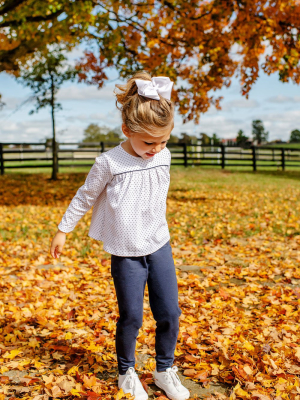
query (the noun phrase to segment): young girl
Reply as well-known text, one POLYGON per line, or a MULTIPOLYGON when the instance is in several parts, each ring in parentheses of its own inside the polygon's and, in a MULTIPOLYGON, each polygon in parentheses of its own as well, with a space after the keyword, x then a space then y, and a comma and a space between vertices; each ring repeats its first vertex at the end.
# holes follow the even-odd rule
POLYGON ((147 281, 150 306, 156 322, 156 367, 154 373, 155 384, 164 391, 171 400, 184 400, 189 398, 189 391, 182 385, 173 365, 174 355, 179 329, 179 318, 181 311, 178 305, 178 287, 170 243, 170 236, 166 219, 166 200, 170 178, 169 174, 171 155, 166 145, 174 125, 174 104, 170 101, 173 82, 167 77, 152 77, 144 72, 138 72, 124 85, 116 85, 119 90, 116 94, 116 103, 122 114, 122 130, 127 140, 96 158, 83 186, 79 188, 58 226, 58 231, 52 241, 50 253, 55 258, 60 257, 66 238, 66 233, 71 232, 81 217, 94 205, 88 236, 103 241, 103 249, 111 254, 111 270, 117 297, 120 317, 116 325, 116 348, 119 375, 117 384, 124 392, 135 395, 135 400, 146 400, 148 396, 135 371, 135 356, 136 338, 142 325, 144 289, 147 281))

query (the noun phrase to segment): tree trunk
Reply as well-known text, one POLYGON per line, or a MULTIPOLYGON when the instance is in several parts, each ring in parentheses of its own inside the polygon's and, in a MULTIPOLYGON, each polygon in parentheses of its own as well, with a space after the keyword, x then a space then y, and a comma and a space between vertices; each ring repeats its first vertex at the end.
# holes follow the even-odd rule
POLYGON ((58 164, 58 159, 57 148, 55 130, 55 106, 54 81, 52 73, 51 76, 51 108, 52 126, 52 130, 53 134, 52 143, 53 158, 52 173, 51 179, 53 180, 57 180, 58 164))

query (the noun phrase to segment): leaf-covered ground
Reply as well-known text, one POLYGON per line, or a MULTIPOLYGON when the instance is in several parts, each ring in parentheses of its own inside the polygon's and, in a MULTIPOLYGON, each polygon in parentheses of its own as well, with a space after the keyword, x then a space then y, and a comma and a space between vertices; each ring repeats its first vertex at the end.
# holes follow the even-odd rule
MULTIPOLYGON (((226 394, 214 392, 209 399, 277 399, 300 399, 300 252, 300 174, 263 174, 233 173, 193 168, 183 169, 173 168, 168 203, 168 218, 178 279, 180 307, 182 311, 175 363, 187 378, 207 388, 216 383, 229 384, 226 394)), ((49 245, 62 215, 79 186, 84 182, 86 174, 65 174, 59 176, 59 181, 53 183, 43 174, 21 175, 10 174, 0 178, 0 400, 19 398, 41 400, 52 398, 80 398, 90 400, 123 398, 116 385, 117 371, 114 337, 118 311, 112 279, 110 275, 110 255, 102 251, 102 244, 87 236, 91 210, 78 224, 75 230, 68 235, 63 256, 58 260, 53 260, 49 254, 49 245)), ((145 386, 152 384, 152 372, 155 367, 154 359, 155 325, 145 291, 144 322, 137 341, 137 356, 145 355, 146 362, 137 369, 145 386)), ((165 398, 158 390, 153 398, 165 398)))

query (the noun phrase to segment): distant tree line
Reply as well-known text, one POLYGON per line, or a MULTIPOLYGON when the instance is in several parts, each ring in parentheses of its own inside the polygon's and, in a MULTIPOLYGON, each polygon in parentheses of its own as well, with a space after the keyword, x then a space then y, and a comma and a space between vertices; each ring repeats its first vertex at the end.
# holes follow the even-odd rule
POLYGON ((124 137, 122 131, 120 127, 110 128, 104 125, 102 126, 97 125, 99 124, 92 123, 88 125, 88 126, 84 131, 84 137, 82 141, 82 143, 94 142, 118 142, 125 138, 124 137))
MULTIPOLYGON (((83 132, 83 138, 79 147, 84 147, 83 144, 90 142, 119 142, 126 139, 122 131, 120 126, 113 128, 108 127, 104 125, 100 126, 91 122, 83 132)), ((261 120, 254 120, 252 123, 252 140, 244 134, 244 131, 240 129, 237 133, 236 138, 227 140, 227 144, 246 147, 252 145, 253 143, 258 144, 263 144, 267 142, 269 133, 265 129, 261 120)), ((199 144, 199 139, 201 140, 201 144, 216 146, 222 144, 222 138, 218 137, 216 133, 214 133, 210 136, 202 131, 199 136, 193 135, 189 135, 183 131, 178 138, 178 136, 171 134, 168 142, 170 143, 189 144, 187 145, 199 144)), ((289 143, 300 143, 300 130, 296 129, 291 131, 289 143)), ((52 147, 53 138, 46 138, 46 145, 48 148, 52 147)), ((271 143, 287 143, 280 140, 276 140, 271 143)), ((31 146, 23 143, 22 148, 30 148, 31 146)), ((18 149, 21 145, 17 145, 13 146, 18 149)), ((10 146, 6 145, 5 148, 10 146)))
POLYGON ((290 135, 290 143, 300 143, 300 130, 296 129, 292 131, 290 135))
MULTIPOLYGON (((81 143, 96 142, 118 142, 126 138, 125 137, 122 132, 121 127, 117 127, 112 129, 106 126, 100 126, 94 123, 90 123, 84 131, 84 137, 81 143)), ((199 138, 195 136, 191 136, 186 133, 181 133, 181 137, 174 135, 170 135, 169 143, 183 143, 190 144, 199 138)))
MULTIPOLYGON (((111 128, 92 123, 84 130, 84 137, 81 143, 90 142, 118 142, 125 139, 125 137, 122 132, 121 127, 111 128)), ((252 138, 246 136, 243 130, 241 128, 237 133, 236 138, 227 140, 227 144, 234 144, 238 146, 249 146, 253 144, 264 144, 268 142, 269 132, 265 130, 262 120, 252 120, 252 138)), ((198 144, 200 139, 202 144, 216 146, 222 144, 222 139, 214 132, 210 137, 207 133, 201 132, 198 136, 194 135, 190 135, 183 131, 178 138, 178 136, 171 134, 168 143, 183 143, 191 145, 194 144, 198 144)), ((296 129, 291 132, 289 143, 300 143, 300 130, 296 129)), ((280 140, 275 142, 281 142, 280 140)))
MULTIPOLYGON (((253 144, 259 145, 268 143, 269 132, 265 130, 262 120, 252 120, 252 139, 244 134, 244 131, 240 129, 237 134, 236 138, 226 140, 230 144, 235 144, 238 146, 249 146, 253 144)), ((219 138, 214 132, 211 137, 205 133, 201 133, 200 136, 203 145, 217 145, 221 143, 223 139, 219 138)), ((300 143, 300 130, 296 129, 291 132, 289 142, 292 143, 300 143)), ((281 140, 276 140, 271 143, 286 143, 281 140)))

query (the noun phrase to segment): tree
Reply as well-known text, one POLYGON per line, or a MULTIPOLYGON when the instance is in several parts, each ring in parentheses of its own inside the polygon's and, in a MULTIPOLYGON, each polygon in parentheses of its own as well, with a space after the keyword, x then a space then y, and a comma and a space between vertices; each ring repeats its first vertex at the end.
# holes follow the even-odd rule
POLYGON ((257 141, 257 144, 261 144, 262 142, 266 142, 268 139, 269 132, 265 131, 265 129, 261 120, 256 120, 252 121, 252 130, 253 140, 257 141))
POLYGON ((120 128, 116 128, 112 129, 106 126, 100 126, 97 124, 92 123, 88 125, 88 126, 84 131, 84 138, 81 143, 90 142, 102 142, 108 141, 113 142, 120 141, 122 136, 122 132, 120 128))
POLYGON ((245 135, 244 136, 244 131, 240 129, 237 134, 236 141, 238 145, 242 145, 246 144, 246 143, 249 139, 250 138, 245 135))
POLYGON ((89 27, 91 26, 91 16, 97 1, 85 0, 78 1, 68 0, 53 1, 31 0, 1 0, 0 5, 0 72, 4 71, 18 74, 20 70, 20 66, 26 64, 28 60, 36 58, 36 53, 47 53, 49 45, 59 45, 69 49, 79 44, 83 39, 87 37, 89 27))
POLYGON ((20 66, 35 56, 37 52, 47 52, 48 45, 59 44, 69 50, 78 45, 85 46, 85 55, 79 62, 83 70, 79 76, 82 81, 102 87, 107 78, 106 67, 115 67, 119 73, 120 77, 124 78, 138 70, 145 69, 153 75, 168 75, 175 83, 173 97, 175 103, 185 122, 192 120, 199 122, 200 115, 208 110, 211 104, 219 108, 222 97, 211 94, 224 86, 229 88, 233 76, 239 74, 243 96, 247 97, 261 70, 268 74, 277 73, 283 82, 291 81, 300 84, 300 57, 298 33, 300 28, 300 4, 298 0, 282 0, 278 1, 260 0, 198 0, 192 1, 180 0, 132 1, 110 0, 55 0, 51 1, 31 0, 2 0, 0 4, 0 70, 18 74, 20 66), (259 62, 264 55, 264 63, 259 62))
POLYGON ((216 133, 213 133, 212 137, 212 141, 213 145, 219 145, 220 143, 220 139, 217 135, 216 133))
POLYGON ((20 75, 18 79, 23 85, 28 87, 32 90, 33 94, 32 98, 35 102, 35 109, 31 110, 30 114, 37 112, 41 109, 47 107, 51 107, 52 132, 53 136, 52 141, 53 161, 52 180, 57 180, 58 162, 55 127, 55 112, 59 109, 61 109, 61 104, 57 102, 56 96, 60 87, 65 81, 74 79, 77 72, 66 65, 67 58, 58 50, 49 51, 47 54, 38 54, 36 59, 21 68, 20 75))
POLYGON ((182 144, 184 143, 189 145, 193 144, 193 141, 194 143, 196 139, 197 141, 197 137, 192 135, 188 135, 187 133, 181 133, 181 138, 179 138, 178 143, 182 143, 182 144))
POLYGON ((170 139, 169 137, 168 143, 178 143, 179 141, 179 140, 178 136, 171 134, 170 135, 170 139))
POLYGON ((202 145, 209 145, 211 144, 211 140, 210 136, 203 132, 201 134, 200 132, 200 137, 202 145))
POLYGON ((5 105, 5 104, 1 99, 2 97, 0 93, 0 111, 5 105))
POLYGON ((300 141, 300 130, 296 129, 292 131, 291 130, 290 138, 290 142, 293 143, 299 143, 300 141))

